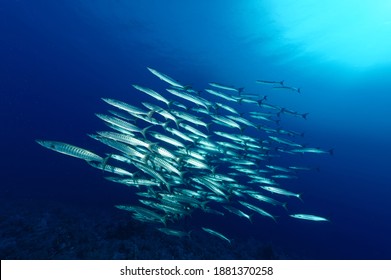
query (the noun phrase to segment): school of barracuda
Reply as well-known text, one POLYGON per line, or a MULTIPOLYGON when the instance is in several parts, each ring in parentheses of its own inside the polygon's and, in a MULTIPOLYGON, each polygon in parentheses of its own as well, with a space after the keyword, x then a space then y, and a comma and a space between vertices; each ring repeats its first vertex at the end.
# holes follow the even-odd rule
MULTIPOLYGON (((313 169, 307 166, 282 166, 270 164, 270 160, 283 154, 301 155, 306 153, 321 154, 332 154, 333 150, 326 150, 305 146, 299 142, 303 133, 284 129, 280 127, 281 114, 306 119, 308 114, 295 111, 268 103, 266 97, 253 94, 245 93, 244 89, 211 82, 209 88, 202 91, 197 91, 154 69, 146 67, 151 73, 170 86, 164 94, 141 85, 132 84, 135 91, 148 95, 155 103, 142 102, 136 105, 109 98, 101 99, 112 107, 108 114, 95 114, 112 130, 106 131, 99 131, 88 136, 112 148, 104 157, 86 149, 58 141, 35 140, 43 147, 84 160, 93 167, 104 171, 107 180, 130 187, 139 198, 137 205, 115 205, 116 208, 131 212, 134 219, 156 225, 157 230, 169 235, 190 237, 190 231, 177 229, 174 223, 197 211, 202 211, 209 214, 223 216, 230 212, 251 221, 254 214, 276 221, 276 217, 268 210, 263 209, 261 205, 285 208, 289 214, 286 200, 293 199, 301 200, 301 194, 291 191, 283 186, 284 180, 298 178, 298 172, 313 169)), ((256 80, 260 84, 264 84, 274 89, 300 93, 300 88, 285 86, 283 81, 272 81, 256 80)), ((291 213, 289 217, 317 222, 329 221, 325 218, 309 214, 291 213)), ((231 244, 231 239, 214 229, 202 227, 203 231, 227 241, 231 244)))

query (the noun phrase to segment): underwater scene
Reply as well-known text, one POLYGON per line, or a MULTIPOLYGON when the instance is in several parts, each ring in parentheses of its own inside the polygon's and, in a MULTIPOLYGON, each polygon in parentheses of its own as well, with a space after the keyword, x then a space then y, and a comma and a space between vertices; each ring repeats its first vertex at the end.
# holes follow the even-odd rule
POLYGON ((390 4, 385 1, 362 1, 358 6, 352 0, 320 2, 306 0, 192 1, 123 0, 49 1, 5 0, 0 4, 1 110, 3 125, 0 197, 0 259, 77 259, 226 260, 264 259, 300 260, 391 259, 391 223, 389 202, 391 198, 391 147, 391 37, 390 4))

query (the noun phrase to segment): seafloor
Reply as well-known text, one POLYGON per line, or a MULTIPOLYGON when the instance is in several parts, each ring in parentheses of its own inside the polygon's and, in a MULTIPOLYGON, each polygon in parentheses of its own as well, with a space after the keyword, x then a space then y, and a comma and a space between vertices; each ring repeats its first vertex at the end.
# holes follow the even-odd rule
POLYGON ((129 213, 112 209, 97 209, 55 202, 22 199, 1 201, 0 224, 0 259, 93 259, 161 259, 165 260, 174 259, 288 259, 297 258, 277 250, 273 244, 263 244, 253 238, 238 238, 230 245, 224 241, 204 233, 195 231, 191 234, 191 238, 181 238, 166 235, 156 230, 154 226, 142 223, 131 219, 129 213))

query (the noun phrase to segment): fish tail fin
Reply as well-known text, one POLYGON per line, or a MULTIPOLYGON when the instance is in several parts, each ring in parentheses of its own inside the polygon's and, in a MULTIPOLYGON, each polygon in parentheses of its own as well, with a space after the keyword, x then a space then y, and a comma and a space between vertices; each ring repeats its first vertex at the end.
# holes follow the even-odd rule
POLYGON ((206 124, 206 128, 209 133, 210 131, 210 125, 213 123, 211 122, 207 123, 206 124))
POLYGON ((282 204, 282 207, 288 212, 289 212, 287 207, 287 203, 286 202, 282 204))
POLYGON ((244 88, 245 87, 241 87, 237 89, 239 90, 238 91, 239 95, 243 92, 244 88))
POLYGON ((239 128, 242 135, 244 131, 248 126, 244 125, 241 125, 243 126, 239 126, 241 127, 239 128))
MULTIPOLYGON (((170 120, 165 122, 162 124, 162 126, 164 129, 165 131, 168 126, 170 122, 170 120)), ((152 124, 152 126, 153 126, 153 125, 152 124)))
POLYGON ((307 117, 309 113, 306 113, 302 114, 302 117, 307 120, 307 117))
POLYGON ((297 197, 300 201, 304 203, 304 202, 301 196, 302 196, 302 193, 298 194, 297 194, 296 198, 297 197))
POLYGON ((107 165, 108 160, 111 158, 112 154, 108 154, 106 158, 105 157, 102 163, 102 172, 104 173, 105 170, 107 165))
POLYGON ((151 128, 152 126, 153 128, 153 125, 149 125, 151 126, 148 126, 141 130, 141 134, 143 135, 144 139, 146 139, 146 134, 147 130, 151 128))
POLYGON ((147 113, 147 117, 150 118, 152 117, 155 112, 154 110, 151 110, 147 113))
POLYGON ((284 86, 284 80, 283 80, 278 83, 282 86, 284 86))
POLYGON ((334 149, 331 149, 328 151, 330 155, 334 155, 334 149))

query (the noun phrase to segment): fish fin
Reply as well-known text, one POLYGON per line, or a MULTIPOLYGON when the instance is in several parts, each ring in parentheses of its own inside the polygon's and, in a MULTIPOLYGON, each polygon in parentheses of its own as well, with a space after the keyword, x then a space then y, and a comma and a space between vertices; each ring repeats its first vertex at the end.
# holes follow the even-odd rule
POLYGON ((288 212, 289 212, 287 207, 287 203, 286 202, 282 204, 282 207, 288 212))
POLYGON ((162 124, 162 126, 166 131, 166 129, 170 122, 170 120, 167 121, 162 124))
POLYGON ((105 170, 107 165, 108 160, 111 158, 112 154, 107 154, 109 155, 105 158, 104 159, 102 163, 102 172, 104 173, 105 170))
POLYGON ((147 117, 149 118, 153 117, 151 116, 156 112, 152 110, 151 110, 147 113, 147 117))
POLYGON ((144 139, 146 139, 146 134, 147 130, 154 126, 155 125, 151 125, 149 126, 148 126, 141 130, 141 134, 143 135, 144 139))
POLYGON ((210 123, 206 123, 206 128, 209 133, 210 131, 210 129, 209 128, 212 123, 213 122, 208 122, 210 123))
POLYGON ((241 135, 242 133, 243 135, 244 130, 249 126, 244 125, 240 126, 241 135))
POLYGON ((302 114, 302 117, 307 120, 307 117, 309 113, 306 113, 302 114))
POLYGON ((278 83, 282 85, 280 86, 284 86, 284 80, 283 80, 278 83))
POLYGON ((301 197, 302 193, 298 194, 297 194, 296 198, 297 197, 300 201, 304 203, 303 199, 301 197))
POLYGON ((192 89, 192 86, 190 85, 186 85, 182 88, 187 91, 187 90, 192 89))
POLYGON ((331 149, 328 151, 330 155, 334 155, 334 149, 331 149))
POLYGON ((244 87, 240 87, 239 89, 238 87, 238 93, 240 94, 244 91, 244 87))

